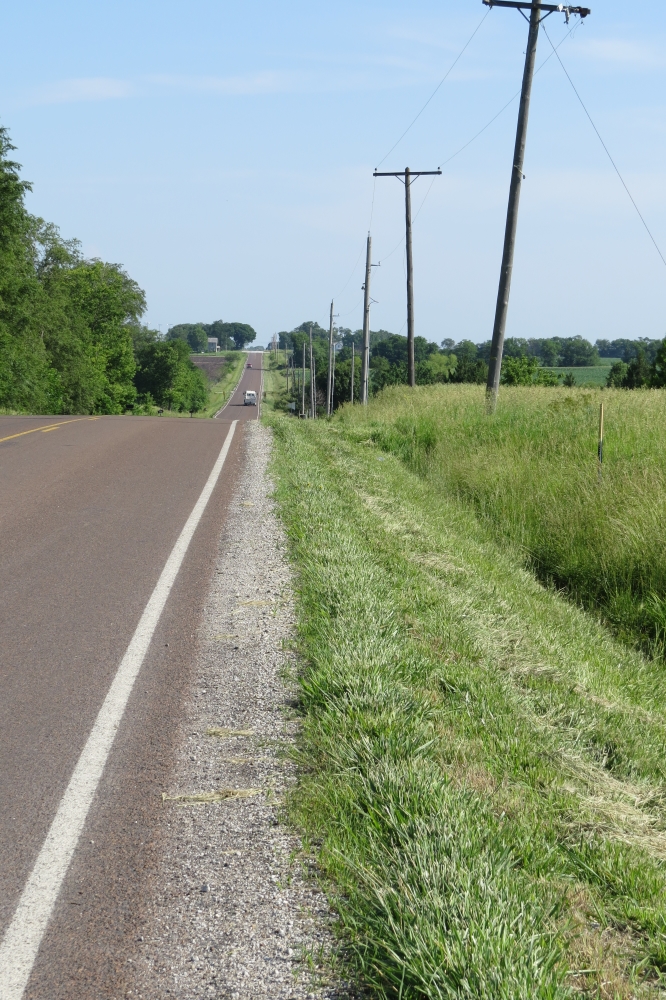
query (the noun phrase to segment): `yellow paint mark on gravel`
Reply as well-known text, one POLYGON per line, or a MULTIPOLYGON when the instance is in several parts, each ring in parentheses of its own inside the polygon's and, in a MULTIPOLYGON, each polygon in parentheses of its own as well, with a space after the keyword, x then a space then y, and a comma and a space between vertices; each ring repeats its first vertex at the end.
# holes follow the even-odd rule
POLYGON ((237 730, 221 727, 211 727, 206 731, 206 735, 222 738, 245 737, 254 735, 254 731, 250 729, 244 730, 237 730))
POLYGON ((229 799, 244 798, 253 797, 260 794, 262 790, 254 788, 240 789, 233 789, 227 788, 204 792, 171 796, 164 793, 162 795, 163 802, 192 803, 212 803, 229 799))

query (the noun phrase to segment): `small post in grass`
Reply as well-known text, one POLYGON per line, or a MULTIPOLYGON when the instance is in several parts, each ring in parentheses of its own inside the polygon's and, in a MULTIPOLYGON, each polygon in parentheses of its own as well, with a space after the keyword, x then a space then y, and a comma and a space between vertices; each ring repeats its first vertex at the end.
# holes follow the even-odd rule
POLYGON ((602 401, 600 405, 599 422, 598 447, 598 470, 599 476, 601 479, 603 460, 604 427, 604 405, 602 401))
POLYGON ((351 370, 351 404, 354 405, 354 380, 355 370, 354 372, 355 364, 355 345, 353 340, 352 343, 352 347, 351 370))

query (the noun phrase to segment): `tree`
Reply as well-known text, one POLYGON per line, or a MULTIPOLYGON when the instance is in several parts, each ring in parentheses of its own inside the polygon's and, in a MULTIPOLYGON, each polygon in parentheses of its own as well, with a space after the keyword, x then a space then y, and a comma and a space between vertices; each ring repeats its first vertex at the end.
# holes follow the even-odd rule
POLYGON ((135 380, 140 402, 144 403, 151 400, 157 404, 179 412, 197 412, 205 406, 208 398, 208 388, 204 374, 191 363, 188 342, 181 338, 175 338, 169 341, 157 341, 144 343, 137 349, 137 368, 135 380))
POLYGON ((122 413, 135 400, 133 343, 145 308, 145 294, 119 265, 84 259, 78 241, 61 239, 57 227, 27 213, 23 199, 31 186, 20 178, 19 165, 9 158, 13 148, 6 129, 0 127, 0 406, 35 412, 122 413))
POLYGON ((241 350, 249 343, 256 339, 257 335, 255 331, 250 325, 236 322, 231 323, 226 323, 222 324, 221 329, 226 337, 231 337, 234 341, 237 350, 241 350))
POLYGON ((167 331, 166 340, 183 340, 188 344, 192 352, 197 353, 205 351, 207 347, 207 335, 203 323, 189 324, 178 324, 172 327, 167 331))
POLYGON ((537 358, 524 356, 503 358, 501 374, 501 381, 503 385, 526 386, 542 385, 551 386, 559 384, 559 379, 557 375, 539 366, 537 358))
POLYGON ((462 340, 454 346, 453 351, 456 359, 456 363, 449 376, 451 382, 462 383, 483 384, 487 379, 488 373, 488 365, 480 351, 486 345, 477 345, 473 342, 468 340, 462 340))
POLYGON ((626 373, 622 387, 632 389, 649 387, 651 380, 651 374, 650 367, 645 356, 645 353, 642 347, 638 347, 636 357, 628 364, 626 373))
POLYGON ((624 387, 627 374, 628 366, 624 361, 617 361, 610 367, 606 381, 606 386, 609 388, 622 388, 624 387))
POLYGON ((596 348, 591 345, 588 341, 579 336, 561 340, 560 366, 566 367, 594 366, 599 364, 599 356, 596 348))
POLYGON ((651 371, 651 384, 655 387, 666 387, 666 338, 660 344, 656 352, 651 371))
POLYGON ((432 352, 426 359, 416 364, 416 384, 422 385, 449 382, 456 368, 457 359, 455 354, 438 352, 432 352))

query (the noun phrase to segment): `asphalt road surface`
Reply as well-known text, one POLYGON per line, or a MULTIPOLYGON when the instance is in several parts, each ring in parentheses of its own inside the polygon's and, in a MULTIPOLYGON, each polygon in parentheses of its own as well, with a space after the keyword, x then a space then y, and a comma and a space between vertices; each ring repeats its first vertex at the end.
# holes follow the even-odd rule
POLYGON ((128 701, 43 937, 25 990, 12 992, 0 981, 0 999, 120 998, 126 996, 125 943, 141 934, 141 898, 159 859, 159 844, 154 841, 154 821, 168 777, 180 707, 187 691, 197 625, 206 596, 226 507, 242 462, 242 423, 258 416, 258 408, 243 406, 243 389, 261 390, 261 354, 251 354, 239 386, 215 420, 127 417, 0 417, 0 939, 9 940, 19 904, 79 760, 140 620, 176 543, 206 485, 234 421, 238 421, 224 465, 197 526, 158 621, 128 701))

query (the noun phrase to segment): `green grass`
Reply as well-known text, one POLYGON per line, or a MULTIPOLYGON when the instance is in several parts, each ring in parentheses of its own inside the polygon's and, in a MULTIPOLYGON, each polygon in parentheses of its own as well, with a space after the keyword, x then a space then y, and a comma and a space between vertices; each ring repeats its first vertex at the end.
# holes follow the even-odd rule
POLYGON ((620 637, 659 655, 663 654, 666 619, 666 456, 662 430, 666 420, 666 393, 659 390, 630 392, 623 390, 596 391, 507 387, 502 390, 497 414, 490 419, 485 413, 483 388, 469 386, 445 386, 413 392, 400 388, 385 391, 366 410, 346 408, 340 418, 349 431, 401 457, 409 466, 470 506, 491 529, 498 542, 509 544, 541 578, 567 590, 571 598, 604 617, 620 637), (603 476, 599 479, 597 463, 598 414, 601 400, 605 407, 605 442, 603 476))
MULTIPOLYGON (((496 541, 494 524, 439 477, 428 475, 425 460, 402 444, 402 458, 386 452, 389 439, 373 440, 391 408, 412 420, 408 392, 399 391, 364 413, 347 411, 334 421, 296 421, 274 414, 276 493, 296 573, 300 701, 303 725, 299 749, 300 781, 289 802, 289 813, 313 846, 340 918, 346 958, 372 997, 485 1000, 559 999, 570 996, 621 998, 656 996, 666 962, 666 799, 664 795, 666 682, 661 667, 617 642, 596 620, 535 580, 514 548, 496 541)), ((454 468, 463 448, 453 402, 467 411, 476 403, 475 390, 454 388, 448 405, 436 389, 418 392, 419 404, 441 413, 454 468)), ((500 414, 497 441, 510 436, 500 414)), ((531 407, 518 391, 512 404, 531 407)), ((417 423, 414 436, 430 431, 417 423)))
MULTIPOLYGON (((264 396, 263 407, 266 414, 273 412, 285 412, 291 399, 292 385, 292 376, 289 374, 289 393, 287 393, 287 383, 285 359, 285 351, 280 351, 278 360, 267 352, 264 356, 264 396)), ((305 369, 306 390, 306 408, 308 405, 309 367, 305 369)), ((300 393, 296 408, 300 411, 300 393)), ((302 378, 302 369, 298 369, 299 378, 302 378)))

